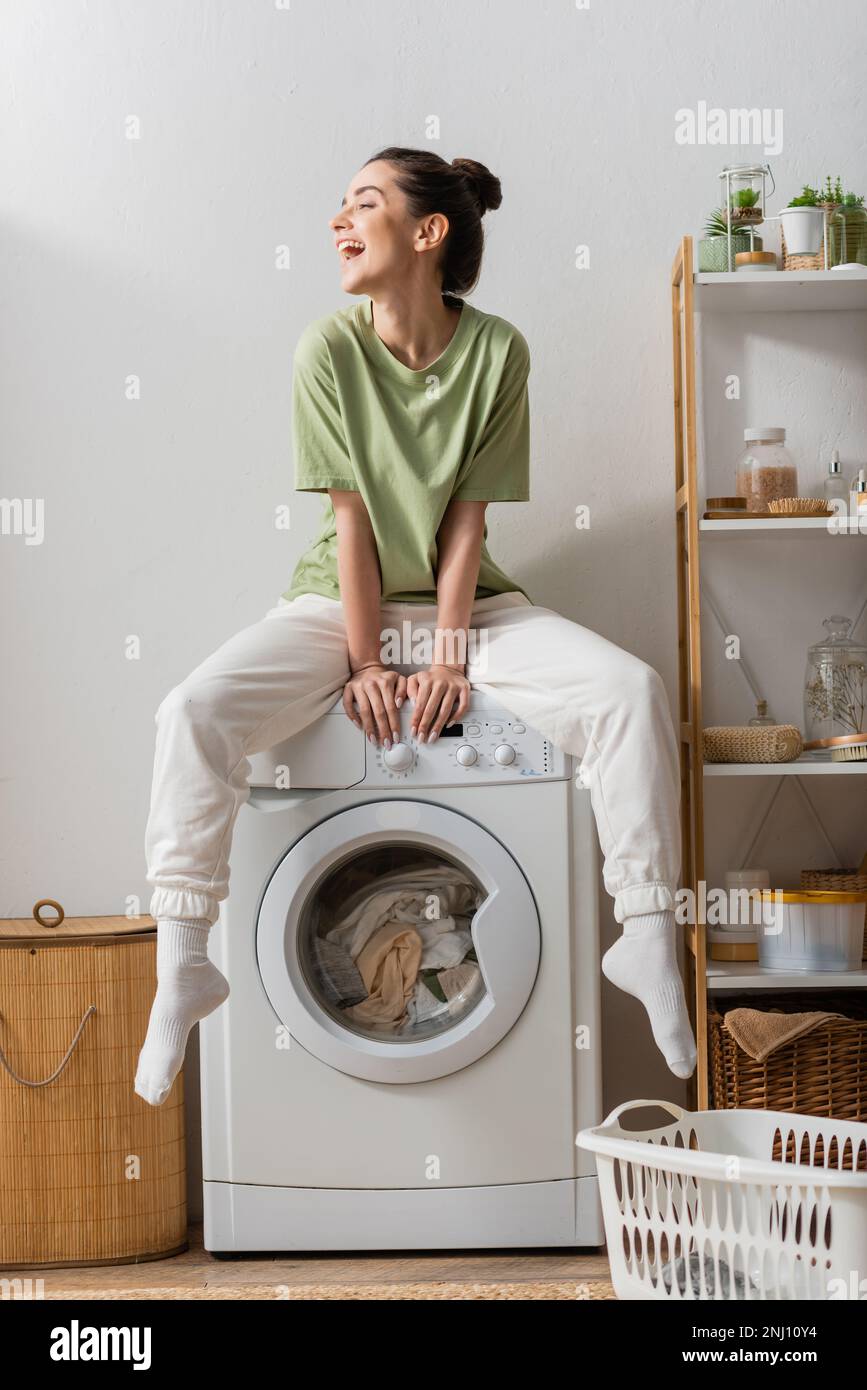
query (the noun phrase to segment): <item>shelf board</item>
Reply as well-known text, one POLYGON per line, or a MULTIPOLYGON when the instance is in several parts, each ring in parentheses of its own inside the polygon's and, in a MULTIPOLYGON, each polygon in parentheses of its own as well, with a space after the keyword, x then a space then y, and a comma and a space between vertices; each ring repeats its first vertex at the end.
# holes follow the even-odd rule
POLYGON ((867 775, 867 760, 848 762, 836 762, 824 757, 802 756, 794 760, 778 763, 703 763, 703 769, 705 776, 741 776, 816 775, 867 775))
POLYGON ((708 960, 706 973, 708 992, 715 992, 728 989, 757 989, 767 990, 773 988, 867 988, 867 968, 849 972, 810 972, 769 970, 755 962, 725 962, 708 960))
POLYGON ((769 517, 759 516, 749 520, 736 518, 711 520, 699 519, 699 529, 700 533, 724 535, 736 534, 740 537, 751 534, 767 539, 770 534, 785 534, 790 536, 794 532, 801 535, 826 536, 836 539, 842 536, 856 536, 867 537, 867 514, 863 517, 769 517))
POLYGON ((693 275, 694 307, 696 311, 749 313, 754 312, 847 311, 867 309, 867 267, 863 271, 761 272, 736 272, 700 273, 693 275))

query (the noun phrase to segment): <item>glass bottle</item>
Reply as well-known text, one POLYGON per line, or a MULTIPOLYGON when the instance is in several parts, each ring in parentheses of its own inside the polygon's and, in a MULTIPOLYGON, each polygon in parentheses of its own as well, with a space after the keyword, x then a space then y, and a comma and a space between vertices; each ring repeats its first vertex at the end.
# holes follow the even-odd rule
POLYGON ((795 462, 785 446, 786 432, 783 427, 752 427, 744 430, 745 447, 737 462, 735 492, 747 500, 747 509, 752 512, 767 512, 769 500, 798 497, 798 477, 795 462))
POLYGON ((867 647, 850 639, 851 620, 841 615, 834 615, 822 621, 828 637, 809 647, 804 692, 804 716, 806 741, 829 738, 865 731, 865 707, 867 703, 867 647))
POLYGON ((824 490, 826 499, 829 503, 835 501, 841 501, 848 504, 849 496, 849 489, 842 475, 838 450, 834 449, 832 453, 827 474, 824 481, 824 490))
POLYGON ((748 720, 748 727, 776 726, 777 721, 767 715, 767 700, 761 700, 757 702, 757 714, 748 720))
POLYGON ((849 509, 851 515, 858 518, 867 517, 867 471, 862 465, 850 483, 849 500, 849 509))

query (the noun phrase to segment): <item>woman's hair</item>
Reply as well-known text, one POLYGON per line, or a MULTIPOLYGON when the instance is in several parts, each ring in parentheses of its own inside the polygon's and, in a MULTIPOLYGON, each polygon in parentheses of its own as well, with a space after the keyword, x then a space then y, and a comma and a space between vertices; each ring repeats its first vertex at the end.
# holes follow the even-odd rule
POLYGON ((398 147, 388 147, 371 156, 369 161, 384 160, 396 166, 396 183, 405 196, 411 218, 420 218, 439 211, 448 218, 449 226, 442 263, 442 295, 445 300, 459 299, 471 291, 479 278, 484 244, 484 237, 481 219, 486 211, 498 209, 502 200, 500 180, 481 164, 469 158, 458 158, 449 163, 432 151, 398 147))

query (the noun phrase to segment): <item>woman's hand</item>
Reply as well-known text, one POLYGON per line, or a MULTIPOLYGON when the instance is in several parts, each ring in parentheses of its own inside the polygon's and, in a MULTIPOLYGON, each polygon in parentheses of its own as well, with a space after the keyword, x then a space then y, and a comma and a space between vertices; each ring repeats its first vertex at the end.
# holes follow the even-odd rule
POLYGON ((371 663, 354 671, 343 692, 343 703, 346 714, 358 728, 362 728, 371 741, 389 748, 402 737, 398 710, 407 695, 407 678, 381 663, 371 663))
POLYGON ((471 690, 470 684, 462 670, 446 665, 432 664, 426 671, 411 674, 407 680, 406 691, 409 698, 415 702, 411 723, 411 732, 421 742, 433 742, 447 723, 451 724, 462 718, 468 707, 471 690))

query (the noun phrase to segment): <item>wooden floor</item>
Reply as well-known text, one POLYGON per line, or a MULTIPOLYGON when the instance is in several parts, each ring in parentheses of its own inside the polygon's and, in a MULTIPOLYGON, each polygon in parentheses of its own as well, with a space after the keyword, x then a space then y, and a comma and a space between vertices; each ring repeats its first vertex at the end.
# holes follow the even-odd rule
POLYGON ((188 1251, 168 1259, 128 1265, 32 1270, 2 1270, 2 1279, 42 1280, 41 1296, 47 1299, 218 1299, 491 1298, 564 1299, 612 1297, 605 1253, 547 1250, 472 1251, 357 1255, 309 1254, 275 1257, 269 1255, 217 1259, 203 1249, 201 1224, 190 1228, 188 1251))

